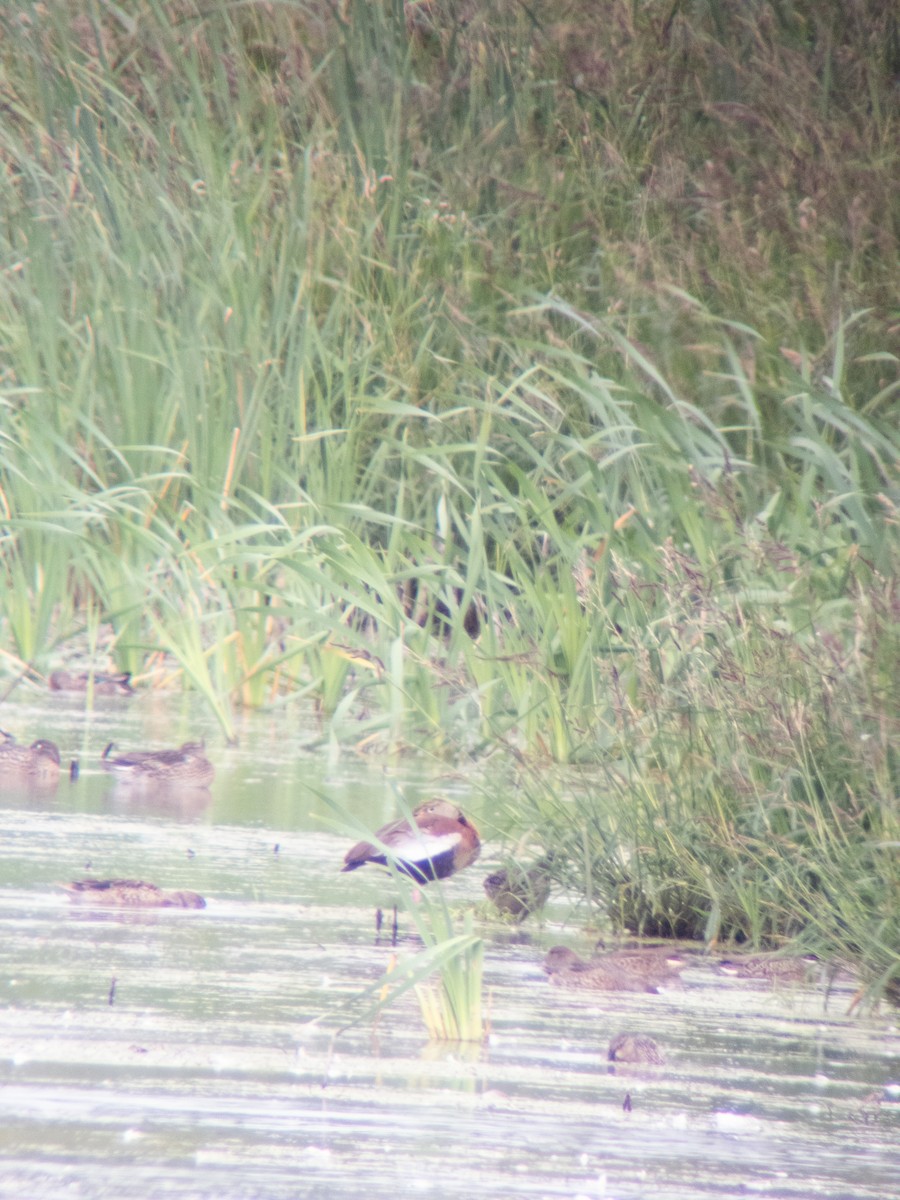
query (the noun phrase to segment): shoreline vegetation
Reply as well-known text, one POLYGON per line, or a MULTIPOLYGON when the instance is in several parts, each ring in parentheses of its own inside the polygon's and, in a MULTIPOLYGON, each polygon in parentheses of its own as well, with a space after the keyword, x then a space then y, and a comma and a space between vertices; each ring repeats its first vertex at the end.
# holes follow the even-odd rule
POLYGON ((6 6, 0 16, 0 200, 0 646, 4 689, 39 687, 60 666, 131 672, 135 685, 196 688, 230 737, 234 708, 314 703, 333 740, 497 758, 505 785, 490 801, 497 827, 553 850, 552 875, 619 927, 636 932, 800 947, 859 969, 872 997, 900 998, 900 814, 898 810, 898 330, 898 19, 893 4, 873 2, 654 4, 577 0, 552 6, 356 0, 218 5, 143 0, 125 7, 79 3, 6 6))

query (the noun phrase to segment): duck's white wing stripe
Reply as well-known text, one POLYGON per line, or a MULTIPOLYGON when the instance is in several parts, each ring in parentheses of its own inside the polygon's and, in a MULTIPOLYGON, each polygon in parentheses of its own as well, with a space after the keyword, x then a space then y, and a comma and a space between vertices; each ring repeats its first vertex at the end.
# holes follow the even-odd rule
POLYGON ((438 836, 421 834, 417 835, 411 832, 401 839, 392 839, 390 848, 393 857, 407 861, 420 862, 436 859, 454 850, 460 841, 460 833, 452 832, 438 836))

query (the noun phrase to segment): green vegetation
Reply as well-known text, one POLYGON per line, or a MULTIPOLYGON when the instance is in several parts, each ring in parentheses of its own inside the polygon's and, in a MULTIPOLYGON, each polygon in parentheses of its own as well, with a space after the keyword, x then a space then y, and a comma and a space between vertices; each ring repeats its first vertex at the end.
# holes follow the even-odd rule
POLYGON ((483 975, 484 941, 474 933, 472 912, 466 914, 462 934, 454 933, 452 918, 442 891, 438 901, 429 901, 425 913, 413 911, 418 931, 427 948, 421 956, 429 963, 430 975, 437 973, 438 979, 436 983, 431 978, 416 985, 416 992, 424 1024, 432 1040, 482 1042, 487 1032, 483 1016, 483 975))
POLYGON ((777 941, 801 932, 811 948, 856 962, 876 989, 900 992, 900 833, 897 806, 898 326, 898 26, 895 7, 881 0, 648 4, 594 0, 542 6, 387 0, 218 5, 142 0, 126 7, 85 3, 6 6, 0 16, 4 119, 0 128, 0 514, 0 648, 9 679, 35 680, 87 645, 152 686, 180 682, 205 694, 227 734, 235 705, 284 705, 313 696, 332 736, 361 738, 426 743, 436 753, 505 749, 528 776, 507 823, 536 829, 569 848, 553 870, 626 925, 777 941), (575 799, 534 768, 550 760, 576 773, 575 799))
POLYGON ((382 1012, 394 1005, 410 988, 415 990, 424 1027, 431 1041, 482 1043, 487 1033, 483 1013, 483 975, 484 941, 474 931, 472 913, 465 915, 463 932, 455 932, 453 919, 440 886, 438 898, 413 896, 411 882, 394 873, 397 892, 408 917, 412 919, 425 948, 399 960, 393 955, 386 970, 378 980, 327 1014, 326 1018, 340 1023, 335 1037, 361 1022, 377 1022, 382 1012), (354 1014, 346 1020, 348 1010, 354 1014))

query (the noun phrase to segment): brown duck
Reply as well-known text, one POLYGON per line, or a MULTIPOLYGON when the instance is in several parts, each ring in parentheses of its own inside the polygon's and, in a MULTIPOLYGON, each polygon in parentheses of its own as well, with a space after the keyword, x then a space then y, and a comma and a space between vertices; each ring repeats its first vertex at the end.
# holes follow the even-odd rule
POLYGON ((550 894, 551 881, 548 869, 552 862, 553 855, 549 854, 527 869, 514 865, 488 875, 482 882, 486 893, 499 912, 519 922, 543 908, 550 894))
POLYGON ((715 970, 720 974, 743 979, 764 980, 771 982, 800 982, 811 979, 821 964, 815 955, 791 956, 775 953, 761 953, 720 960, 715 970))
POLYGON ((343 871, 352 871, 368 863, 387 865, 387 851, 396 868, 420 884, 449 877, 474 862, 480 853, 480 841, 477 831, 457 806, 444 799, 438 798, 418 806, 412 813, 412 825, 405 817, 395 820, 377 831, 374 844, 364 841, 356 844, 345 855, 343 871))
POLYGON ((212 783, 215 774, 214 767, 206 757, 204 743, 191 741, 176 749, 153 751, 134 751, 119 755, 112 755, 114 747, 111 742, 105 749, 102 758, 104 768, 117 774, 123 781, 159 785, 175 785, 183 787, 206 788, 212 783))
POLYGON ((59 691, 85 693, 89 690, 91 678, 93 681, 93 693, 98 696, 134 696, 134 689, 130 682, 130 672, 111 674, 84 672, 72 672, 64 670, 58 670, 51 673, 49 680, 51 690, 59 691))
POLYGON ((657 1042, 650 1036, 628 1033, 620 1033, 612 1038, 608 1047, 607 1058, 609 1062, 633 1064, 661 1065, 665 1062, 665 1058, 657 1042))
POLYGON ((40 786, 46 786, 54 784, 58 781, 60 772, 60 757, 58 747, 51 741, 44 739, 38 739, 29 746, 20 745, 12 735, 0 730, 0 776, 28 782, 40 786))
POLYGON ((197 893, 192 891, 165 891, 154 884, 139 880, 117 879, 102 880, 94 879, 83 879, 60 885, 67 891, 71 900, 96 906, 130 908, 177 908, 198 909, 205 908, 206 900, 197 893))
POLYGON ((654 966, 667 971, 673 975, 677 975, 694 955, 694 951, 688 951, 684 954, 670 944, 662 943, 646 945, 627 945, 614 949, 608 949, 601 939, 596 943, 594 956, 588 961, 588 965, 603 963, 612 964, 635 969, 650 969, 654 966))
POLYGON ((659 985, 674 982, 678 979, 680 968, 677 959, 661 957, 659 953, 641 956, 635 952, 611 953, 585 961, 569 948, 558 946, 549 950, 542 965, 552 984, 566 988, 612 991, 625 991, 655 993, 659 991, 659 985))

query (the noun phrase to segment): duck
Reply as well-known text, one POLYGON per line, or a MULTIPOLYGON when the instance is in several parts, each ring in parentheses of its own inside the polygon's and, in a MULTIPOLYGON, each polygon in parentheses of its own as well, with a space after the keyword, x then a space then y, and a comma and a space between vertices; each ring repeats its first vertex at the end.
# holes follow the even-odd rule
POLYGON ((720 960, 716 966, 717 973, 737 978, 775 982, 801 982, 809 979, 821 965, 820 961, 815 955, 789 956, 777 953, 761 953, 720 960))
POLYGON ((29 746, 19 744, 13 735, 0 730, 0 775, 17 778, 41 786, 49 786, 58 782, 60 771, 60 754, 56 744, 46 739, 38 739, 29 746))
POLYGON ((125 754, 113 756, 114 743, 110 743, 103 752, 102 761, 105 769, 116 773, 123 781, 159 785, 176 785, 184 787, 205 788, 211 784, 215 774, 214 767, 206 757, 204 742, 188 741, 176 749, 153 751, 133 751, 125 754))
POLYGON ((549 949, 542 966, 553 985, 581 989, 658 993, 659 985, 676 981, 681 967, 657 954, 640 958, 632 956, 620 957, 616 952, 586 961, 569 948, 559 946, 549 949))
POLYGON ((362 841, 353 846, 345 856, 342 871, 352 871, 369 863, 387 866, 389 851, 391 861, 398 870, 420 884, 446 878, 472 864, 479 857, 481 846, 478 832, 454 803, 442 798, 436 798, 417 806, 412 813, 412 825, 405 816, 389 823, 377 831, 373 843, 362 841))
MULTIPOLYGON (((595 944, 595 952, 588 965, 598 963, 615 964, 630 969, 657 968, 666 970, 671 974, 678 974, 687 964, 686 956, 669 944, 659 943, 648 945, 628 945, 609 950, 602 939, 595 944)), ((688 950, 687 955, 692 957, 694 952, 688 950)))
POLYGON ((140 880, 120 879, 101 880, 88 878, 59 885, 68 893, 72 901, 107 907, 133 908, 137 907, 201 909, 206 907, 206 900, 196 892, 184 890, 166 891, 154 884, 140 880))
POLYGON ((98 696, 112 696, 117 695, 130 696, 136 693, 130 682, 131 676, 130 672, 111 674, 88 672, 71 672, 64 670, 58 670, 51 673, 49 683, 51 690, 84 693, 89 690, 91 678, 93 682, 93 693, 98 696))
POLYGON ((624 1032, 614 1036, 609 1043, 607 1053, 608 1062, 615 1063, 661 1065, 665 1063, 665 1056, 654 1038, 645 1035, 624 1032))
POLYGON ((483 882, 485 892, 499 912, 518 922, 524 921, 527 917, 543 908, 550 894, 551 881, 548 871, 554 856, 549 853, 527 870, 515 864, 486 876, 483 882))

